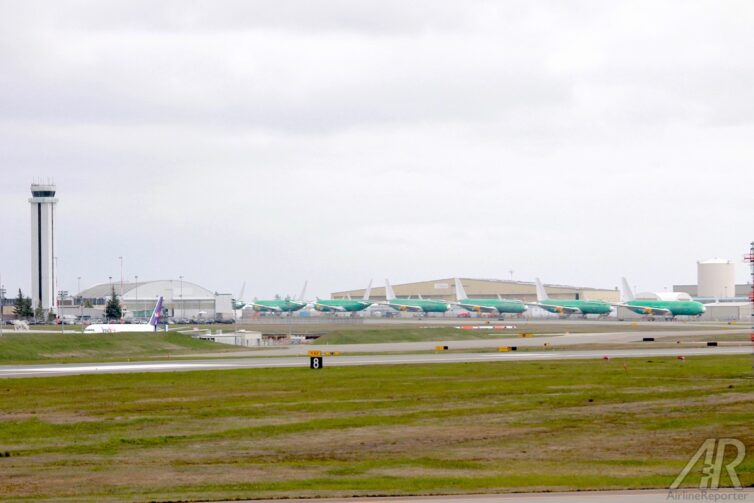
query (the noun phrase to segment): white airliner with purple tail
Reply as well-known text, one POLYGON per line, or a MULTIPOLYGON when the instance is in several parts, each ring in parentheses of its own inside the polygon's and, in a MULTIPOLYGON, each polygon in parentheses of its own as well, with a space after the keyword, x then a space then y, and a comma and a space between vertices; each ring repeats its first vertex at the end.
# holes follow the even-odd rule
POLYGON ((110 333, 133 332, 156 332, 161 317, 162 311, 163 297, 160 296, 149 320, 148 324, 121 324, 117 323, 109 324, 93 324, 86 327, 83 333, 110 333))

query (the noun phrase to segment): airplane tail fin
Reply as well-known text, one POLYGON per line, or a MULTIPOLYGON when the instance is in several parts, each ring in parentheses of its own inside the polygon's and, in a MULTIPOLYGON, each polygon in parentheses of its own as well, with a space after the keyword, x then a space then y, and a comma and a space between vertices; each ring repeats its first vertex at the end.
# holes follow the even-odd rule
POLYGON ((244 281, 240 290, 237 300, 239 301, 243 301, 244 294, 245 290, 246 282, 244 281))
POLYGON ((545 289, 541 282, 539 278, 536 278, 536 284, 537 302, 541 302, 548 299, 545 289))
POLYGON ((391 302, 394 298, 395 300, 395 295, 391 286, 388 279, 385 279, 385 290, 386 300, 391 302))
POLYGON ((305 296, 308 283, 308 280, 306 280, 303 286, 302 290, 298 299, 300 301, 304 301, 305 296))
POLYGON ((161 295, 158 300, 151 316, 149 320, 149 325, 153 326, 156 330, 162 314, 163 298, 161 295))
POLYGON ((368 301, 370 297, 372 284, 372 280, 370 279, 368 286, 365 292, 362 300, 367 301, 368 301))
POLYGON ((463 298, 464 299, 468 298, 465 291, 461 281, 459 278, 455 278, 455 283, 456 301, 460 302, 463 298))
POLYGON ((623 277, 622 280, 623 300, 625 301, 629 301, 634 300, 634 295, 625 277, 623 277))

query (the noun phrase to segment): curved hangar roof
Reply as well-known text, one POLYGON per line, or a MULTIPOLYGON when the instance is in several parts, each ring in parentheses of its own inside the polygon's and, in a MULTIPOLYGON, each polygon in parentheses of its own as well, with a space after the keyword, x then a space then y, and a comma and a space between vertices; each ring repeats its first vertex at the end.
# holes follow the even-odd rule
MULTIPOLYGON (((183 298, 184 300, 193 299, 215 299, 215 293, 194 283, 184 280, 154 280, 156 281, 133 282, 123 283, 123 300, 146 299, 153 299, 162 295, 166 301, 183 298)), ((82 291, 77 295, 85 299, 91 299, 106 298, 110 296, 112 287, 115 288, 116 293, 120 294, 120 282, 116 281, 112 283, 105 283, 93 286, 82 291)))

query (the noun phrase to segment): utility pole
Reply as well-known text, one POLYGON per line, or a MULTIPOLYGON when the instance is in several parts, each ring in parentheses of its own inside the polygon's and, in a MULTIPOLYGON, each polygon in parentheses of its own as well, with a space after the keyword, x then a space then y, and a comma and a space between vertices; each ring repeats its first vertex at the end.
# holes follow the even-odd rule
POLYGON ((138 302, 139 301, 138 294, 138 275, 136 275, 134 276, 135 280, 135 305, 139 305, 138 302))
POLYGON ((120 256, 118 258, 120 262, 120 292, 121 300, 123 297, 124 282, 123 279, 123 258, 124 257, 120 256))
POLYGON ((183 275, 179 276, 180 284, 180 293, 181 313, 181 318, 184 319, 185 317, 185 309, 183 299, 183 275))
POLYGON ((62 314, 63 291, 61 290, 58 294, 59 299, 58 302, 58 315, 60 323, 61 329, 61 334, 64 334, 64 318, 62 314))
MULTIPOLYGON (((744 260, 750 264, 751 272, 751 290, 749 294, 749 301, 754 304, 754 242, 750 242, 750 252, 745 256, 744 260)), ((751 327, 750 340, 754 346, 754 318, 750 319, 751 327)), ((752 366, 754 369, 754 364, 752 366)))

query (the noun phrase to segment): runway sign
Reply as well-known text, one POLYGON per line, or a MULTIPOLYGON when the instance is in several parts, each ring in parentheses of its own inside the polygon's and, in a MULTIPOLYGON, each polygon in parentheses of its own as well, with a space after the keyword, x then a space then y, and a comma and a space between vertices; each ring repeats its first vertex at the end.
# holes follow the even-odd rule
POLYGON ((323 357, 319 356, 317 357, 310 357, 310 369, 313 369, 318 370, 323 368, 323 357))

